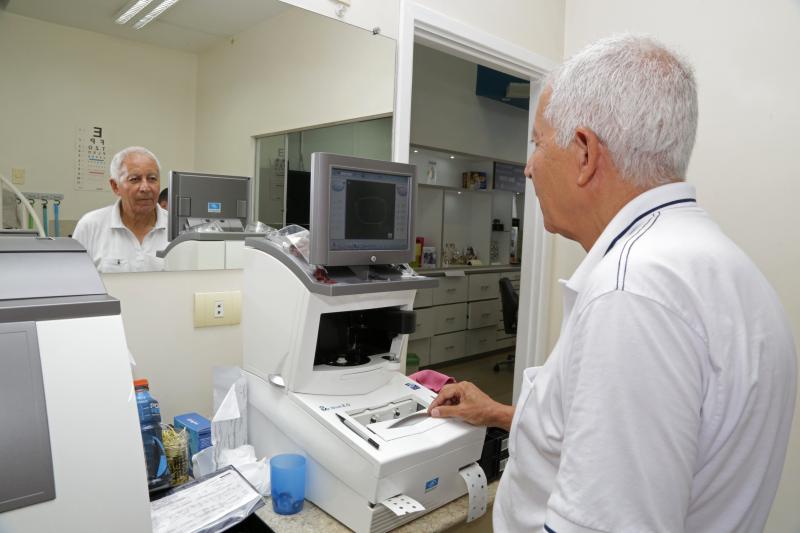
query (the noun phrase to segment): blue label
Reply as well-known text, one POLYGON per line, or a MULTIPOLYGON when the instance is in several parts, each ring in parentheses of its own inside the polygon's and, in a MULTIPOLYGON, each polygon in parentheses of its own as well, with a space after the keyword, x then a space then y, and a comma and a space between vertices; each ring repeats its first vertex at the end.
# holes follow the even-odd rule
POLYGON ((439 478, 437 477, 426 482, 425 487, 425 492, 428 492, 434 489, 438 486, 439 478))
POLYGON ((208 212, 211 213, 221 213, 221 202, 208 202, 208 212))
POLYGON ((420 389, 420 385, 413 383, 406 382, 405 385, 413 390, 415 390, 420 389))

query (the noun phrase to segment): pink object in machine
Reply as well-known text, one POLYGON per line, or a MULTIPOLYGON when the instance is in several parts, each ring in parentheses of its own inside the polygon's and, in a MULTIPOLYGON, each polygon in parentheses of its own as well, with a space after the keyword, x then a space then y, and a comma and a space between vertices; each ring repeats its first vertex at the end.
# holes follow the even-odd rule
POLYGON ((456 382, 455 378, 445 375, 434 370, 421 370, 409 376, 410 379, 420 384, 437 393, 447 384, 456 382))

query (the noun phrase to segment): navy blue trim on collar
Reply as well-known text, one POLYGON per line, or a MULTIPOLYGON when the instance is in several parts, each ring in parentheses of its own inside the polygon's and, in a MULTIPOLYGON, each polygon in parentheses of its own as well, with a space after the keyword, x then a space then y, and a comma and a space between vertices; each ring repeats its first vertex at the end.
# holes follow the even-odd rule
POLYGON ((604 254, 604 256, 608 254, 619 240, 621 238, 639 221, 643 218, 652 213, 666 207, 681 203, 696 202, 696 199, 692 198, 685 198, 683 199, 674 200, 657 206, 639 215, 623 230, 613 239, 604 254))
POLYGON ((544 526, 544 530, 545 528, 546 533, 557 533, 545 523, 544 526))

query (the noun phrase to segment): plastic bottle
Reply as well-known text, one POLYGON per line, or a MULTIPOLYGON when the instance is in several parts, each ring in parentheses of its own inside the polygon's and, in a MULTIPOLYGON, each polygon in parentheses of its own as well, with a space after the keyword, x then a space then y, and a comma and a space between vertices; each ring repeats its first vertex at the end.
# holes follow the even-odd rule
POLYGON ((170 473, 168 467, 162 438, 160 409, 158 401, 150 394, 148 379, 139 379, 134 381, 139 418, 146 462, 148 485, 150 491, 170 487, 170 473))

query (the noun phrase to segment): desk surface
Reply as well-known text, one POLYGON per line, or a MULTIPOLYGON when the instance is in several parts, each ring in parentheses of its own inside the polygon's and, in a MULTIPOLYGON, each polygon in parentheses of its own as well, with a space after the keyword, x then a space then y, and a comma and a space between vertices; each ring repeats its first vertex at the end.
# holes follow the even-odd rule
MULTIPOLYGON (((306 499, 302 512, 294 515, 279 515, 273 512, 270 498, 265 498, 266 505, 255 513, 276 533, 290 533, 312 531, 316 533, 334 533, 351 531, 339 522, 306 499)), ((394 531, 402 533, 443 531, 466 521, 469 496, 465 495, 400 527, 394 531)), ((499 480, 488 484, 488 507, 493 504, 499 480)))

